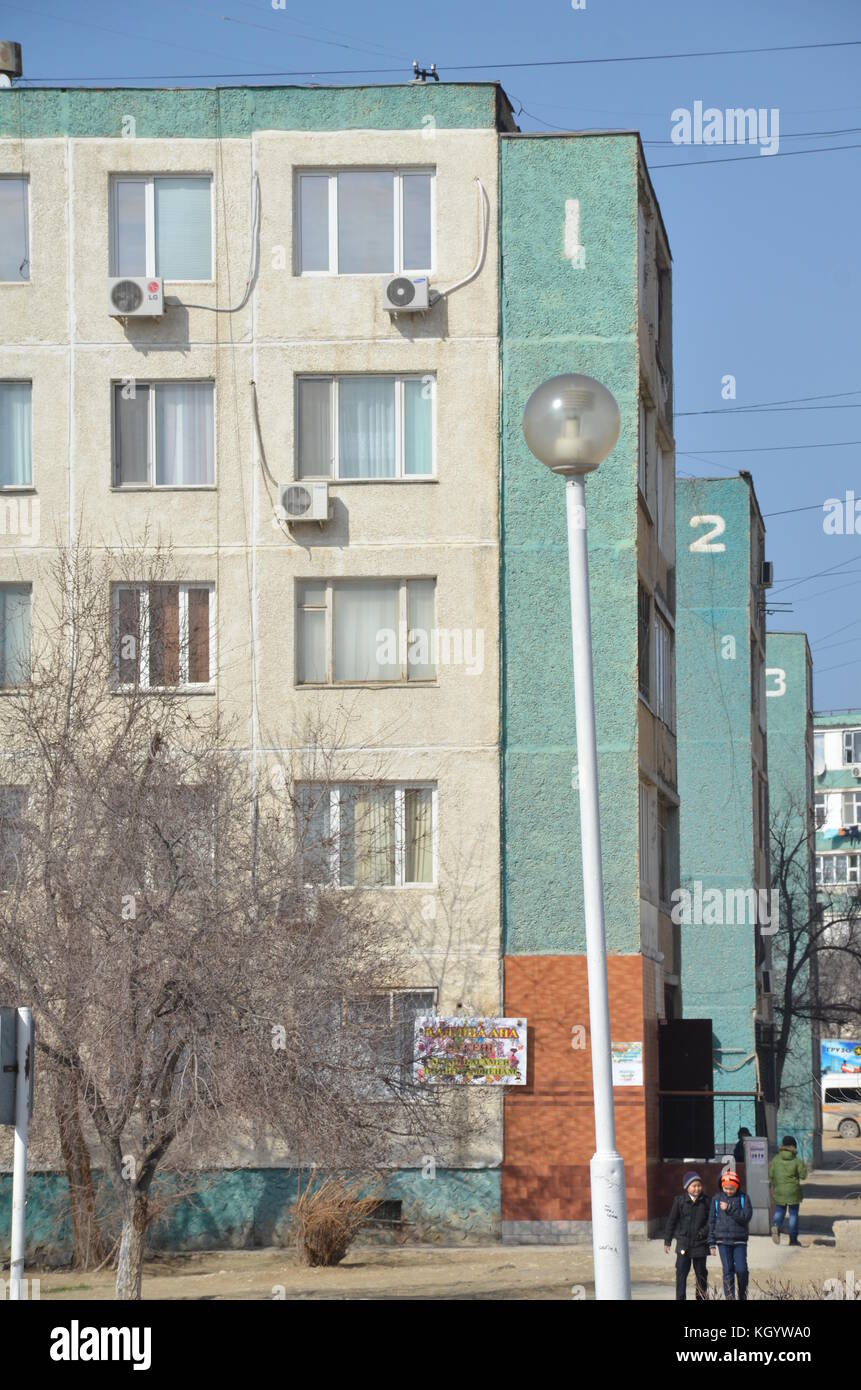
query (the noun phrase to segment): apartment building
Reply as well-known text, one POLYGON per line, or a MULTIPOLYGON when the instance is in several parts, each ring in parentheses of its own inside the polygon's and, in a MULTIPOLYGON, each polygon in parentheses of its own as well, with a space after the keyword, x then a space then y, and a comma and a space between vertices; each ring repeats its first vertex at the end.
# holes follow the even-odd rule
POLYGON ((815 877, 817 885, 829 890, 845 891, 848 895, 861 896, 861 711, 855 710, 817 712, 814 716, 814 808, 816 839, 815 877))
POLYGON ((614 1092, 618 1148, 626 1162, 629 1228, 640 1231, 661 1212, 658 1188, 657 1057, 659 1021, 678 1006, 678 938, 668 914, 678 855, 674 649, 675 564, 673 484, 671 262, 666 236, 637 135, 502 136, 500 143, 502 294, 501 536, 503 816, 503 914, 506 1012, 525 1015, 530 1025, 530 1086, 507 1093, 501 1215, 506 1240, 588 1239, 590 1216, 589 1164, 594 1143, 565 515, 562 483, 532 458, 521 435, 521 414, 531 391, 547 377, 574 369, 609 386, 621 406, 619 444, 586 485, 611 1025, 613 1042, 628 1045, 640 1065, 614 1092))
MULTIPOLYGON (((637 134, 523 137, 497 84, 416 84, 380 88, 0 91, 0 395, 2 686, 26 680, 29 637, 45 619, 55 537, 111 547, 160 535, 170 541, 176 572, 163 590, 115 585, 115 636, 144 609, 182 640, 154 642, 139 671, 118 662, 113 678, 171 685, 216 705, 259 779, 284 757, 300 763, 308 728, 337 729, 337 784, 315 810, 322 835, 338 840, 351 817, 371 815, 384 841, 370 863, 338 851, 335 872, 380 894, 408 955, 404 971, 372 1013, 384 1049, 411 1055, 413 1016, 523 1014, 529 1021, 529 1084, 507 1095, 470 1094, 464 1139, 432 1156, 398 1151, 388 1195, 417 1234, 536 1240, 589 1234, 588 1162, 594 1148, 564 513, 561 485, 528 454, 519 429, 524 400, 545 377, 570 369, 598 376, 618 397, 623 423, 619 446, 589 483, 590 547, 613 1039, 641 1055, 642 1080, 616 1089, 619 1146, 627 1162, 633 1229, 658 1217, 658 1023, 681 1010, 680 935, 669 914, 679 864, 674 649, 675 589, 670 252, 637 134), (426 312, 397 312, 393 280, 430 294, 426 312), (154 294, 164 313, 136 312, 154 294)), ((218 1211, 218 1240, 276 1239, 295 1188, 288 1157, 264 1148, 234 1156, 202 1202, 218 1211)), ((187 1211, 175 1238, 204 1239, 205 1212, 187 1211)))
MULTIPOLYGON (((713 1105, 693 1097, 666 1103, 665 1120, 672 1110, 679 1142, 688 1141, 687 1155, 706 1157, 734 1144, 739 1126, 775 1139, 773 1028, 769 970, 771 932, 766 687, 765 591, 772 579, 764 557, 765 529, 749 473, 734 477, 677 479, 678 591, 677 672, 678 676, 681 885, 686 895, 681 901, 682 1019, 702 1022, 690 1076, 711 1078, 713 1105)), ((702 1089, 702 1079, 673 1090, 702 1089)))
MULTIPOLYGON (((771 991, 774 1009, 776 1045, 794 1003, 817 997, 816 956, 787 982, 787 959, 796 962, 807 941, 806 927, 815 912, 816 896, 814 876, 814 783, 812 661, 806 633, 768 633, 766 645, 766 677, 772 877, 781 880, 780 920, 771 939, 771 991)), ((804 1157, 818 1163, 821 1156, 821 1107, 818 1092, 819 1061, 819 1029, 807 1017, 791 1017, 785 1056, 779 1070, 777 1126, 780 1133, 794 1133, 804 1157)))

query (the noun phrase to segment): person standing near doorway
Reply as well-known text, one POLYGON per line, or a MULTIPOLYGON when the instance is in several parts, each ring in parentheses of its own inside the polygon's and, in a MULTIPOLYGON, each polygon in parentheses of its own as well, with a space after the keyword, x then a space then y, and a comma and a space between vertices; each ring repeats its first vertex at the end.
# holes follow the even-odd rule
POLYGON ((796 1141, 793 1136, 784 1136, 780 1148, 769 1166, 769 1176, 775 1208, 771 1233, 773 1242, 778 1245, 784 1221, 788 1211, 789 1244, 796 1247, 800 1245, 798 1237, 798 1213, 802 1196, 801 1185, 808 1176, 806 1166, 798 1155, 796 1141))

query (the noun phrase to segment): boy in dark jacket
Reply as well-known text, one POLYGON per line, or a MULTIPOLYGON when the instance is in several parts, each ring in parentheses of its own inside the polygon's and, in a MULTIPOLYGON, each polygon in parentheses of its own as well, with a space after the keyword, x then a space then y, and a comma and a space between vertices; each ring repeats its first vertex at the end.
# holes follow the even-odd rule
POLYGON ((708 1243, 712 1253, 717 1249, 722 1264, 724 1296, 730 1301, 736 1298, 735 1285, 737 1280, 739 1301, 746 1301, 749 1276, 747 1257, 748 1229, 753 1210, 748 1195, 741 1191, 738 1173, 728 1170, 721 1175, 721 1190, 709 1203, 708 1243))
POLYGON ((702 1181, 698 1173, 690 1171, 683 1176, 683 1193, 675 1197, 665 1228, 664 1241, 665 1252, 669 1253, 673 1237, 676 1236, 676 1300, 686 1301, 687 1278, 693 1262, 697 1301, 707 1298, 707 1279, 706 1266, 709 1224, 708 1203, 704 1195, 702 1181))

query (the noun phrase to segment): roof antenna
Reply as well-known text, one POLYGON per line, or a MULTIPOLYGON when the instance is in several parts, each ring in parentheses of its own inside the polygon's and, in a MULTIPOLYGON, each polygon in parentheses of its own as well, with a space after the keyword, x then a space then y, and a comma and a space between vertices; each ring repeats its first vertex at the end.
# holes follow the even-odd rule
POLYGON ((421 83, 425 83, 429 77, 437 82, 441 81, 434 62, 429 69, 419 67, 418 60, 414 60, 413 64, 414 82, 421 83))

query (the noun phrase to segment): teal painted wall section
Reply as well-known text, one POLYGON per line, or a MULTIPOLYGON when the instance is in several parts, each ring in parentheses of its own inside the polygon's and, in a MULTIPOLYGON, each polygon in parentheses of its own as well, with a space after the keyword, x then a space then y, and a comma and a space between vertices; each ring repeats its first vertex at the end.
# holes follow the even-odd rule
POLYGON ((599 768, 608 948, 616 953, 639 950, 638 822, 636 490, 638 366, 637 325, 637 138, 618 137, 500 139, 502 375, 501 468, 501 544, 504 902, 504 949, 507 954, 579 954, 585 951, 578 802, 571 783, 576 754, 564 483, 533 458, 522 439, 521 418, 528 395, 546 378, 565 372, 583 372, 604 382, 619 402, 623 427, 615 451, 586 482, 599 768), (563 253, 567 199, 578 199, 585 268, 576 269, 563 253))
MULTIPOLYGON (((767 636, 767 666, 772 672, 767 686, 771 690, 785 686, 785 693, 767 698, 770 821, 773 826, 786 827, 787 843, 793 846, 806 834, 812 789, 808 784, 808 752, 812 715, 809 705, 808 664, 809 655, 806 635, 799 633, 780 633, 767 636)), ((818 1157, 817 1132, 820 1128, 820 1111, 814 1095, 819 1074, 818 1050, 814 1053, 813 1030, 810 1021, 794 1018, 790 1035, 790 1047, 784 1066, 777 1116, 779 1132, 793 1133, 805 1158, 818 1157)), ((795 864, 790 888, 796 920, 802 923, 808 920, 813 889, 808 856, 801 855, 795 864)), ((771 938, 775 1007, 781 1004, 784 985, 786 956, 784 931, 780 930, 771 938)), ((802 989, 806 984, 806 975, 798 982, 802 989)))
MULTIPOLYGON (((744 478, 676 480, 677 570, 676 652, 681 885, 692 892, 696 880, 706 889, 752 889, 755 883, 751 723, 750 607, 751 595, 751 492, 744 478), (713 543, 725 548, 712 553, 692 553, 689 546, 708 533, 708 526, 690 527, 691 516, 722 516, 726 530, 713 543), (724 658, 723 637, 735 637, 735 658, 724 658)), ((681 926, 682 1004, 685 1018, 712 1018, 716 1058, 727 1068, 737 1067, 754 1049, 753 1010, 756 1002, 755 927, 723 924, 681 926)), ((714 1069, 715 1091, 755 1091, 756 1069, 753 1057, 736 1071, 714 1069)), ((734 1140, 739 1125, 755 1131, 753 1102, 727 1103, 726 1133, 734 1140)), ((722 1106, 715 1102, 715 1136, 722 1137, 722 1106)))
MULTIPOLYGON (((153 1225, 149 1238, 150 1249, 201 1250, 282 1246, 291 1242, 290 1225, 297 1189, 297 1171, 286 1169, 224 1170, 203 1175, 199 1192, 172 1205, 166 1219, 153 1225)), ((500 1234, 500 1170, 437 1170, 434 1178, 425 1178, 415 1169, 392 1172, 384 1193, 385 1200, 401 1200, 408 1239, 448 1244, 463 1241, 471 1244, 498 1241, 500 1234)), ((71 1224, 68 1213, 68 1186, 64 1175, 50 1172, 28 1174, 27 1258, 62 1263, 70 1257, 72 1245, 71 1224)), ((0 1174, 0 1242, 8 1248, 11 1212, 11 1173, 0 1174)), ((99 1190, 111 1187, 102 1173, 95 1175, 99 1190)), ((309 1174, 302 1174, 303 1186, 309 1174)))
MULTIPOLYGON (((497 121, 497 89, 495 84, 450 84, 446 83, 343 88, 256 87, 205 89, 12 89, 0 93, 0 138, 89 137, 128 138, 127 117, 134 117, 136 138, 185 138, 244 137, 261 130, 427 129, 432 123, 441 128, 494 128, 497 121)), ((508 114, 507 98, 502 98, 503 113, 508 114)))

